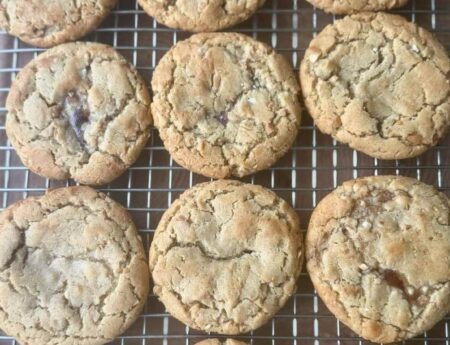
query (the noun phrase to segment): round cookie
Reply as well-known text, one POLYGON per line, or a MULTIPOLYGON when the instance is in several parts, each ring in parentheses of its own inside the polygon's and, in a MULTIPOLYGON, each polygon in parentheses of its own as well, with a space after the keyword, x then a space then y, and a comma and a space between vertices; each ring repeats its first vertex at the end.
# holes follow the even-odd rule
POLYGON ((193 32, 207 32, 221 30, 235 25, 246 20, 256 12, 256 10, 264 4, 265 0, 207 0, 203 1, 193 0, 137 0, 147 14, 155 18, 155 20, 164 25, 174 29, 180 29, 193 32))
POLYGON ((25 42, 32 45, 42 47, 49 47, 57 45, 64 42, 75 40, 84 36, 96 28, 110 12, 118 0, 79 0, 75 1, 59 0, 0 0, 0 27, 25 42))
POLYGON ((177 43, 161 60, 155 70, 152 81, 153 94, 152 111, 155 122, 165 146, 177 163, 190 170, 209 177, 224 178, 232 176, 241 177, 269 167, 287 152, 295 139, 300 123, 299 87, 292 69, 284 58, 266 45, 243 35, 232 33, 211 33, 195 35, 184 41, 177 43))
POLYGON ((232 339, 220 339, 214 338, 216 339, 206 339, 195 344, 198 345, 248 345, 248 344, 243 342, 232 339))
POLYGON ((0 214, 0 328, 23 344, 34 345, 46 344, 53 345, 98 345, 107 343, 123 332, 138 318, 147 298, 149 287, 149 273, 145 254, 140 238, 128 213, 118 203, 88 187, 69 187, 49 191, 45 196, 28 198, 13 204, 0 214))
POLYGON ((450 311, 450 203, 447 197, 430 186, 411 178, 391 176, 377 176, 348 181, 325 197, 318 205, 312 215, 306 239, 307 268, 316 291, 333 314, 355 332, 366 339, 378 343, 398 342, 415 336, 429 329, 450 311))
POLYGON ((408 0, 306 0, 313 5, 329 13, 341 15, 346 14, 365 11, 383 11, 404 6, 408 3, 408 0))
POLYGON ((325 28, 311 43, 305 54, 301 67, 300 77, 306 105, 318 128, 325 133, 357 150, 361 151, 372 157, 383 159, 403 159, 417 156, 436 144, 440 138, 444 137, 450 126, 450 88, 448 76, 450 69, 450 62, 446 51, 432 35, 401 17, 383 13, 364 13, 347 17, 325 28))
POLYGON ((7 109, 6 130, 8 137, 24 164, 32 171, 44 177, 55 179, 73 178, 81 183, 94 185, 108 183, 120 175, 135 161, 148 140, 151 122, 149 93, 144 82, 133 66, 111 47, 95 43, 68 43, 51 49, 34 59, 22 69, 13 83, 6 102, 7 109))
POLYGON ((296 284, 302 267, 303 249, 298 217, 293 209, 283 200, 270 191, 262 187, 229 180, 220 180, 213 182, 200 184, 184 192, 164 214, 156 230, 150 251, 150 268, 153 277, 155 293, 173 316, 190 327, 195 329, 223 334, 238 334, 253 330, 268 322, 296 290, 296 284))

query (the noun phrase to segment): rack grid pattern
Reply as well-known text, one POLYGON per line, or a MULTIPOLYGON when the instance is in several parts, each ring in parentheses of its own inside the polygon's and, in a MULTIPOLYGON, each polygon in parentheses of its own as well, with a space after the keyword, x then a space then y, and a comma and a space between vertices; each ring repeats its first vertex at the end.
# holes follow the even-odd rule
MULTIPOLYGON (((301 218, 302 229, 306 229, 311 211, 321 198, 345 180, 368 175, 396 174, 414 177, 433 185, 450 196, 450 135, 439 145, 418 158, 389 162, 370 158, 336 142, 316 129, 308 115, 304 112, 302 126, 293 148, 273 167, 242 180, 269 187, 294 206, 301 218)), ((165 150, 156 130, 152 130, 152 137, 138 161, 116 181, 99 189, 128 208, 135 220, 147 249, 162 213, 184 190, 207 179, 180 168, 165 150)), ((257 345, 330 345, 367 344, 334 318, 316 295, 307 274, 302 272, 299 282, 299 289, 272 321, 255 331, 235 338, 257 345)), ((144 77, 149 83, 154 68, 161 56, 177 41, 187 38, 190 34, 172 30, 158 24, 138 7, 135 0, 120 0, 118 6, 102 25, 86 39, 110 44, 135 64, 144 77)), ((42 50, 31 47, 0 31, 0 207, 5 208, 13 202, 31 195, 42 195, 46 189, 73 184, 73 181, 49 181, 29 172, 22 164, 7 140, 4 128, 6 111, 4 106, 11 82, 22 67, 42 50)), ((312 7, 304 0, 268 0, 253 18, 231 30, 247 34, 272 46, 288 58, 297 70, 305 49, 314 35, 337 18, 312 7)), ((110 344, 126 345, 189 345, 211 336, 188 328, 170 316, 154 294, 149 294, 145 309, 140 317, 128 331, 110 344)), ((395 12, 434 32, 438 39, 450 50, 450 0, 410 0, 410 4, 395 12)), ((450 345, 450 315, 431 330, 404 344, 450 345)), ((0 345, 16 344, 15 340, 0 333, 0 345)))

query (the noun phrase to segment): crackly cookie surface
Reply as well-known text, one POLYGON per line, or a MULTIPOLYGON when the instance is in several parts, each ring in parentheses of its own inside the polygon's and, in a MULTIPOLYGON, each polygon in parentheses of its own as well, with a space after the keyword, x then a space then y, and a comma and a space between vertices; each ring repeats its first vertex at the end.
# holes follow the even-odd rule
POLYGON ((313 212, 306 238, 306 249, 307 267, 316 290, 327 306, 337 317, 354 331, 365 338, 374 342, 391 343, 415 336, 429 329, 450 311, 450 204, 448 198, 430 186, 411 178, 390 176, 377 176, 348 181, 324 198, 313 212))
POLYGON ((265 0, 206 0, 202 1, 194 0, 138 0, 139 4, 149 15, 153 17, 159 22, 169 27, 194 32, 205 32, 221 30, 237 24, 244 21, 250 17, 258 8, 264 4, 265 0))
POLYGON ((247 345, 247 343, 239 341, 232 339, 206 339, 202 341, 196 343, 196 345, 247 345))
POLYGON ((448 131, 450 124, 450 87, 448 77, 450 70, 450 62, 446 51, 432 35, 401 17, 382 13, 365 13, 347 17, 325 28, 311 43, 306 52, 301 68, 301 81, 306 105, 316 124, 322 132, 330 134, 337 140, 348 144, 353 148, 380 159, 402 159, 417 156, 436 144, 448 131))
POLYGON ((103 19, 109 14, 111 9, 115 6, 117 0, 79 0, 75 1, 59 0, 0 0, 0 27, 29 44, 42 47, 50 47, 65 42, 75 40, 87 34, 98 26, 103 19))
POLYGON ((364 11, 381 11, 396 8, 403 6, 407 4, 408 0, 306 0, 315 6, 327 12, 335 14, 346 14, 364 11))
POLYGON ((90 345, 107 343, 127 329, 137 318, 146 300, 149 287, 149 276, 145 253, 140 238, 128 213, 116 202, 88 187, 71 187, 52 190, 42 197, 25 199, 10 206, 0 214, 0 328, 8 334, 14 336, 23 344, 41 344, 60 345, 79 344, 90 345))
POLYGON ((230 176, 244 176, 269 167, 288 150, 295 138, 300 122, 299 87, 292 69, 282 56, 264 44, 243 35, 231 33, 215 33, 211 34, 197 34, 187 40, 177 43, 160 61, 154 73, 152 81, 153 95, 152 112, 158 129, 165 146, 177 162, 184 167, 198 173, 215 178, 224 178, 230 176))
POLYGON ((296 288, 296 282, 301 270, 303 251, 298 217, 292 208, 272 192, 261 187, 234 181, 223 180, 198 185, 185 192, 164 214, 157 228, 150 250, 150 266, 154 282, 154 291, 172 315, 192 328, 224 334, 244 333, 259 327, 271 318, 294 292, 296 288))
POLYGON ((151 122, 149 94, 144 82, 133 67, 111 47, 95 43, 68 43, 51 49, 40 55, 23 68, 13 83, 6 104, 8 111, 6 126, 7 135, 24 164, 34 172, 47 178, 58 179, 72 178, 84 184, 101 184, 110 182, 124 171, 137 159, 149 136, 151 122))

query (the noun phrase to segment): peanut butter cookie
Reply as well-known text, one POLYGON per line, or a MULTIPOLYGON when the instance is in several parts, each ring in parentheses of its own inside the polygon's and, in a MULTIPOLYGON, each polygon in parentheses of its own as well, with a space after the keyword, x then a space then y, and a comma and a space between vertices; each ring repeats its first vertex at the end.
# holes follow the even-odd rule
POLYGON ((306 0, 313 5, 327 12, 334 14, 348 14, 357 12, 368 11, 383 11, 395 8, 401 7, 407 4, 408 0, 306 0))
POLYGON ((432 187, 411 178, 391 176, 377 176, 348 181, 324 198, 313 211, 306 239, 307 267, 313 283, 318 293, 331 312, 360 336, 377 343, 399 342, 428 330, 450 311, 450 200, 432 187))
POLYGON ((23 68, 13 83, 6 102, 7 109, 6 130, 8 137, 24 164, 32 171, 44 177, 55 179, 73 178, 83 184, 96 185, 110 182, 124 172, 137 158, 147 141, 150 134, 151 119, 149 94, 145 84, 133 66, 112 48, 103 44, 78 42, 65 44, 51 49, 40 55, 23 68))
POLYGON ((203 175, 216 178, 225 178, 231 176, 241 177, 269 167, 288 151, 296 136, 300 123, 299 87, 292 69, 285 59, 268 46, 243 35, 232 33, 212 33, 208 34, 197 34, 186 40, 178 43, 162 58, 155 70, 152 81, 153 93, 152 112, 158 129, 165 146, 177 163, 190 170, 203 175))
POLYGON ((48 344, 53 345, 98 345, 107 343, 127 329, 138 317, 147 298, 149 287, 149 273, 145 254, 140 238, 128 213, 116 202, 88 187, 70 187, 53 190, 41 197, 33 197, 15 203, 0 214, 0 328, 8 334, 15 337, 21 344, 34 345, 48 344))
POLYGON ((195 186, 181 195, 164 214, 156 230, 150 251, 150 266, 154 282, 154 291, 170 313, 180 321, 195 329, 224 334, 237 334, 256 329, 273 317, 295 291, 302 265, 303 249, 297 214, 289 205, 272 192, 261 187, 235 181, 221 180, 195 186))
POLYGON ((316 124, 321 131, 332 136, 337 140, 372 157, 383 159, 403 159, 417 156, 436 144, 447 133, 450 126, 450 87, 449 83, 450 63, 446 49, 429 33, 399 16, 382 13, 364 13, 347 17, 325 28, 311 43, 307 50, 301 66, 301 82, 306 105, 316 124))
POLYGON ((232 339, 206 339, 195 344, 198 345, 248 345, 248 344, 243 342, 232 339))
POLYGON ((206 0, 202 1, 194 0, 137 0, 145 12, 156 19, 160 23, 174 29, 180 29, 193 32, 207 32, 221 30, 230 27, 246 20, 260 7, 264 4, 265 0, 206 0))
POLYGON ((75 1, 61 0, 0 0, 0 27, 25 42, 32 45, 42 47, 51 47, 69 41, 75 40, 84 36, 96 28, 116 4, 117 0, 79 0, 75 1))

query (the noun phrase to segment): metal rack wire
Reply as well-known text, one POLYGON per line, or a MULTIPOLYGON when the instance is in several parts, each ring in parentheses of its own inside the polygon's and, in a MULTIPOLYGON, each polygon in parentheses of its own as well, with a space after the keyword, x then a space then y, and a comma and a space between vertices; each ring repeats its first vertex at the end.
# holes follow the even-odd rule
MULTIPOLYGON (((438 188, 446 194, 450 195, 450 135, 439 145, 417 159, 389 162, 373 159, 349 149, 317 131, 308 115, 304 114, 303 123, 294 147, 273 167, 243 180, 269 187, 293 205, 300 215, 302 228, 306 229, 311 211, 320 199, 343 181, 354 177, 378 174, 397 174, 415 177, 438 188)), ((151 139, 136 164, 112 184, 99 188, 128 208, 135 220, 147 249, 163 212, 182 191, 206 179, 187 171, 176 165, 164 149, 157 131, 153 130, 151 139)), ((279 345, 336 344, 340 345, 367 344, 335 319, 318 298, 306 273, 301 274, 298 291, 272 321, 256 331, 236 338, 256 345, 275 344, 279 345)), ((148 82, 156 63, 172 44, 190 36, 186 33, 168 29, 158 24, 138 7, 135 0, 120 0, 117 7, 99 29, 85 39, 111 44, 133 62, 148 82)), ((271 45, 288 58, 297 70, 304 51, 314 34, 337 18, 315 9, 304 0, 268 0, 252 19, 231 30, 250 35, 271 45)), ((28 61, 38 54, 41 50, 26 45, 5 33, 0 33, 0 201, 3 208, 17 200, 32 195, 40 195, 48 188, 74 184, 70 181, 63 182, 49 181, 29 172, 22 164, 7 140, 4 128, 5 114, 5 101, 10 85, 16 74, 28 61)), ((154 294, 150 294, 144 312, 130 329, 112 344, 166 345, 193 344, 209 335, 188 328, 168 315, 154 294)), ((396 12, 432 31, 445 46, 450 50, 450 0, 411 0, 409 5, 396 12)), ((405 344, 450 344, 449 316, 429 331, 405 344)), ((0 333, 0 345, 15 344, 15 340, 0 333)))

